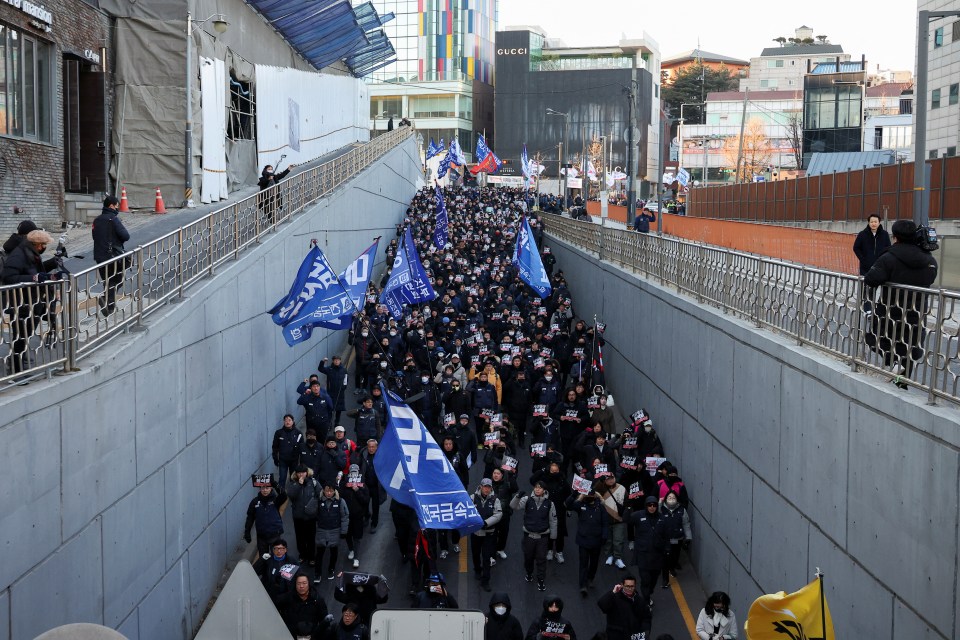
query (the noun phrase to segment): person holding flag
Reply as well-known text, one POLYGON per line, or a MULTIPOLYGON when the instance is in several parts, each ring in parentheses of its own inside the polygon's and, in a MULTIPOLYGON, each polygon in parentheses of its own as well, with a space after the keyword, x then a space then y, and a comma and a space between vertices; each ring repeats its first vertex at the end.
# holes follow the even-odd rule
POLYGON ((443 250, 449 240, 448 229, 448 218, 442 190, 439 185, 435 185, 435 204, 436 208, 435 219, 435 226, 433 236, 434 244, 439 252, 443 250))
POLYGON ((389 279, 380 297, 380 302, 386 304, 391 316, 398 320, 403 317, 403 306, 411 304, 418 304, 434 300, 437 296, 431 284, 429 277, 424 269, 414 242, 409 226, 403 237, 403 241, 397 252, 389 279))
POLYGON ((521 216, 520 227, 517 237, 513 259, 514 266, 518 269, 519 277, 535 291, 540 298, 545 298, 551 295, 552 289, 548 276, 542 262, 526 216, 521 216))

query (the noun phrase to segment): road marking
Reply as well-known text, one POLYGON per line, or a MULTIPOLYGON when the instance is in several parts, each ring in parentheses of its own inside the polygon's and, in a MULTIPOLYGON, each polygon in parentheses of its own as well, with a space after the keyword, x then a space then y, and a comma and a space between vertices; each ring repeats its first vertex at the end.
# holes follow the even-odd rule
POLYGON ((696 630, 696 624, 690 609, 682 591, 678 580, 675 579, 670 582, 671 589, 678 605, 679 610, 687 628, 690 634, 691 640, 698 640, 698 636, 696 630))

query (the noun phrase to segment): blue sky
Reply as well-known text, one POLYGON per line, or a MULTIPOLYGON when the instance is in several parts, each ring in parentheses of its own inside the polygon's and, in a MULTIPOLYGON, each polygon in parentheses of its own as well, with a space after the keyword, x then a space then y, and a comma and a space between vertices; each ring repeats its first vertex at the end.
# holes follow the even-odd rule
POLYGON ((759 55, 764 46, 778 46, 771 40, 778 36, 793 37, 795 28, 804 25, 814 28, 814 35, 827 35, 831 43, 838 44, 856 60, 865 53, 869 69, 914 70, 917 4, 911 0, 870 4, 821 0, 809 0, 803 3, 756 3, 691 0, 681 3, 657 3, 646 0, 592 0, 586 3, 572 0, 499 0, 499 29, 512 25, 537 25, 543 27, 549 36, 562 39, 570 46, 598 46, 615 44, 622 36, 639 38, 645 30, 659 45, 664 57, 697 47, 698 37, 703 50, 746 60, 759 55))

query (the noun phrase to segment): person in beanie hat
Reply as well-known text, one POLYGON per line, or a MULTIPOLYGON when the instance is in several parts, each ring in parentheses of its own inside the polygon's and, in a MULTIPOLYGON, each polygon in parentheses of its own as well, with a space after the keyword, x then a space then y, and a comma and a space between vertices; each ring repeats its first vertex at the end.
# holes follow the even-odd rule
POLYGON ((26 238, 30 232, 38 229, 37 225, 32 220, 23 220, 18 225, 17 229, 3 245, 3 251, 8 255, 14 251, 26 238))
POLYGON ((343 475, 339 487, 339 493, 346 504, 349 514, 349 524, 346 539, 348 550, 348 560, 352 560, 352 567, 357 569, 360 565, 358 550, 359 543, 363 536, 364 530, 364 519, 369 507, 370 494, 358 464, 350 464, 347 473, 343 475))
POLYGON ((525 637, 526 640, 537 640, 543 637, 556 637, 565 640, 576 640, 576 634, 571 622, 562 616, 564 604, 562 599, 554 594, 544 598, 541 615, 532 622, 525 637))
POLYGON ((286 487, 292 510, 297 549, 303 562, 313 567, 315 547, 314 542, 316 517, 322 490, 319 483, 313 476, 313 472, 307 465, 300 463, 295 469, 290 481, 286 487))
POLYGON ((475 577, 481 581, 481 588, 490 592, 490 573, 491 561, 496 549, 496 526, 502 517, 502 507, 500 501, 493 492, 493 481, 489 478, 483 478, 473 498, 474 503, 480 516, 484 521, 484 527, 472 534, 470 542, 475 577))

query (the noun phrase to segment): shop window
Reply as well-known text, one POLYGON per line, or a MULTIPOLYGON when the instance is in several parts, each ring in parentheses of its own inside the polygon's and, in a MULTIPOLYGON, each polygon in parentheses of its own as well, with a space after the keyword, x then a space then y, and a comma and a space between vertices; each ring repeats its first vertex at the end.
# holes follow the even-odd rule
POLYGON ((0 134, 47 142, 51 141, 53 105, 54 95, 52 88, 52 45, 0 23, 0 134))
POLYGON ((255 140, 255 102, 251 83, 237 80, 231 71, 230 82, 230 103, 228 107, 228 116, 227 137, 232 140, 255 140))

